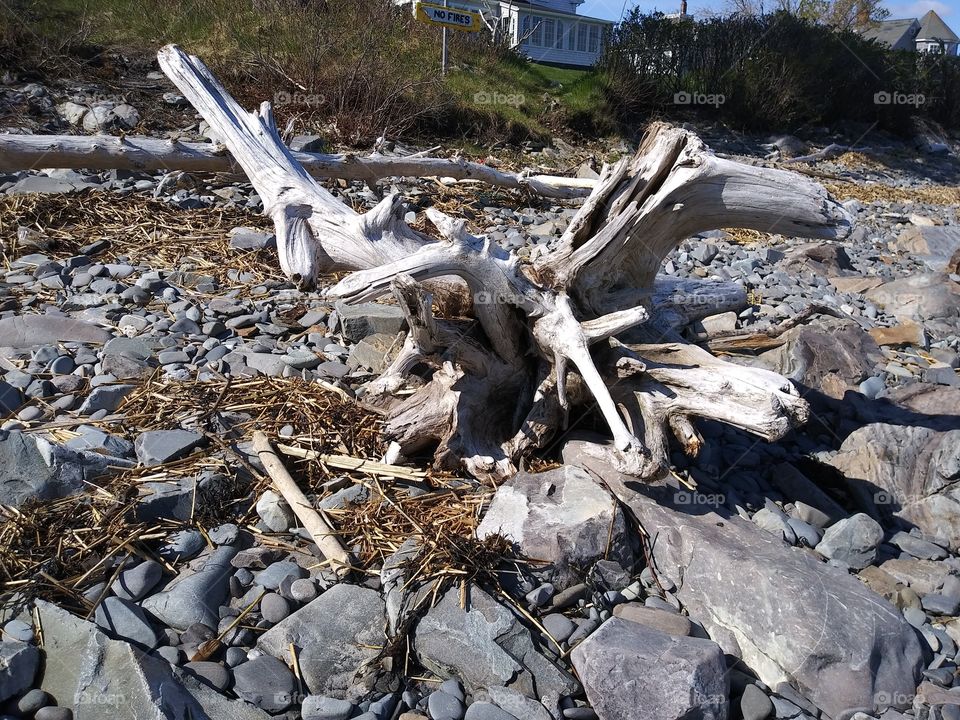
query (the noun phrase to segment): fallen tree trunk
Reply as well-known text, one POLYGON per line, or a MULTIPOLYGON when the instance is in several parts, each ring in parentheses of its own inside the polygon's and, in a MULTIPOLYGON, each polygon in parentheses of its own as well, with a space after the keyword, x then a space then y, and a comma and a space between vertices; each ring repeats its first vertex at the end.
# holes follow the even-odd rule
POLYGON ((683 240, 701 231, 733 226, 826 239, 840 239, 850 231, 851 217, 818 184, 788 171, 747 166, 714 156, 693 133, 660 123, 651 124, 636 156, 608 166, 555 249, 531 264, 486 239, 470 235, 464 222, 432 209, 426 211, 441 240, 413 231, 403 221, 400 199, 392 195, 366 214, 358 215, 317 184, 280 141, 268 103, 257 113, 245 113, 199 60, 170 45, 159 52, 160 65, 244 168, 275 224, 282 269, 301 285, 312 286, 333 268, 355 271, 324 291, 328 298, 360 303, 393 293, 412 330, 397 360, 365 388, 367 400, 385 407, 385 432, 407 454, 433 447, 438 467, 466 469, 478 477, 501 478, 513 473, 527 452, 544 446, 566 427, 571 413, 599 412, 614 437, 611 460, 619 469, 646 479, 660 477, 669 466, 669 437, 674 436, 686 452, 695 454, 703 442, 693 422, 699 417, 732 424, 767 440, 775 440, 808 418, 808 406, 788 380, 774 373, 727 363, 692 345, 662 342, 665 334, 702 302, 711 307, 730 302, 729 286, 713 293, 705 283, 664 283, 655 277, 665 257, 683 240), (429 283, 452 276, 459 281, 447 290, 462 293, 472 320, 436 318, 429 283), (652 336, 648 344, 625 346, 613 338, 634 327, 652 336), (396 396, 417 368, 425 368, 414 392, 396 396))
MULTIPOLYGON (((98 170, 125 169, 146 171, 169 170, 242 173, 243 169, 222 145, 211 143, 192 143, 137 136, 93 136, 0 134, 0 170, 13 171, 37 168, 60 168, 98 170)), ((546 197, 561 199, 571 199, 589 196, 595 180, 533 174, 527 171, 515 173, 505 172, 484 164, 455 159, 416 156, 398 157, 378 155, 322 154, 290 151, 293 159, 313 176, 320 177, 373 182, 389 177, 440 177, 476 181, 507 188, 522 189, 546 197)))

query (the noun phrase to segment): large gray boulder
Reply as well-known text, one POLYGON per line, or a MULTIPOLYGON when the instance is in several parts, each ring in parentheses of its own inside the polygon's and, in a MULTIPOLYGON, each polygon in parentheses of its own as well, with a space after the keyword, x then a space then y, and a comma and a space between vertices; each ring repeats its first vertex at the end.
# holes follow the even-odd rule
POLYGON ((422 664, 441 678, 458 677, 471 693, 499 686, 508 687, 542 703, 557 718, 560 697, 577 693, 580 686, 572 676, 538 651, 529 632, 514 613, 478 587, 470 586, 468 593, 467 609, 461 609, 459 587, 448 590, 437 604, 417 624, 413 638, 413 647, 422 664))
POLYGON ((81 491, 90 481, 123 467, 133 467, 133 461, 90 451, 71 449, 38 436, 17 431, 0 431, 0 503, 18 507, 28 500, 44 500, 61 498, 81 491))
POLYGON ((580 582, 587 569, 597 561, 604 558, 618 562, 628 570, 632 568, 634 558, 629 539, 629 531, 622 511, 611 495, 585 471, 572 465, 538 474, 520 472, 499 487, 477 530, 480 539, 499 534, 511 540, 524 556, 547 562, 530 567, 533 573, 561 590, 580 582))
POLYGON ((726 651, 740 656, 765 684, 775 689, 790 685, 836 720, 860 708, 874 713, 887 697, 908 702, 925 665, 924 650, 917 635, 896 608, 852 576, 817 559, 811 552, 790 546, 736 515, 720 514, 705 506, 676 505, 673 488, 660 488, 639 484, 582 452, 580 443, 570 442, 564 450, 564 459, 590 465, 627 504, 652 540, 653 555, 660 575, 677 585, 677 597, 688 611, 726 651))
POLYGON ((729 685, 725 657, 720 647, 711 640, 688 637, 676 637, 646 626, 619 618, 611 618, 572 651, 572 661, 592 706, 601 720, 634 720, 640 713, 647 720, 724 720, 727 716, 729 685))
POLYGON ((73 709, 74 720, 160 720, 210 720, 228 717, 240 720, 267 720, 269 715, 242 701, 229 700, 210 688, 182 674, 167 663, 123 641, 111 640, 92 623, 85 621, 50 603, 37 601, 40 623, 44 630, 45 661, 40 687, 54 698, 59 705, 73 709))
POLYGON ((290 644, 301 650, 298 660, 301 673, 310 693, 356 702, 365 698, 376 685, 379 673, 369 665, 385 642, 385 608, 379 593, 374 590, 353 585, 337 584, 263 634, 258 641, 259 650, 281 659, 289 658, 290 644))
POLYGON ((953 282, 945 273, 930 273, 926 274, 916 274, 887 282, 867 292, 865 297, 895 316, 901 322, 911 321, 921 323, 929 327, 948 327, 955 323, 960 314, 960 284, 953 282))
POLYGON ((761 354, 758 359, 767 367, 803 386, 817 390, 832 398, 842 399, 847 390, 856 389, 861 381, 874 373, 874 369, 884 358, 873 338, 855 323, 828 319, 814 325, 801 325, 786 332, 781 338, 784 342, 781 346, 761 354))
POLYGON ((892 516, 900 519, 910 526, 917 526, 927 535, 948 541, 952 550, 960 550, 960 462, 960 430, 941 431, 923 426, 906 426, 876 423, 860 428, 848 436, 837 453, 827 461, 846 478, 850 491, 865 511, 882 518, 892 516))
POLYGON ((948 269, 951 258, 960 250, 960 228, 953 226, 910 226, 901 233, 892 246, 898 251, 912 256, 923 261, 927 266, 936 271, 944 271, 948 269))
POLYGON ((142 603, 143 608, 166 624, 178 630, 184 630, 197 622, 210 627, 217 627, 219 622, 219 607, 228 599, 229 581, 234 569, 230 563, 239 550, 230 546, 221 546, 212 552, 197 572, 185 571, 166 586, 162 592, 147 597, 142 603))

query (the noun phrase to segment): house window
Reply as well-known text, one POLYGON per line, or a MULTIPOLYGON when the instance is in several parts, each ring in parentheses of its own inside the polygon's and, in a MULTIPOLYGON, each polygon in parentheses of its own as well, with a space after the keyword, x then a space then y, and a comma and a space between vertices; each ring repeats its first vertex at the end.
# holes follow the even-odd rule
POLYGON ((542 23, 543 29, 543 40, 542 45, 547 48, 554 46, 555 32, 555 21, 552 19, 544 19, 542 23))
POLYGON ((582 24, 577 27, 577 50, 581 52, 587 52, 587 45, 588 29, 586 25, 582 24))
POLYGON ((600 27, 596 25, 591 25, 589 29, 589 52, 594 53, 599 52, 600 36, 600 27))
POLYGON ((556 25, 556 36, 555 40, 554 47, 562 50, 564 45, 563 41, 563 37, 564 27, 562 21, 557 20, 556 25))
POLYGON ((531 23, 532 33, 529 41, 531 45, 538 46, 543 45, 543 27, 542 18, 535 16, 531 16, 531 23))

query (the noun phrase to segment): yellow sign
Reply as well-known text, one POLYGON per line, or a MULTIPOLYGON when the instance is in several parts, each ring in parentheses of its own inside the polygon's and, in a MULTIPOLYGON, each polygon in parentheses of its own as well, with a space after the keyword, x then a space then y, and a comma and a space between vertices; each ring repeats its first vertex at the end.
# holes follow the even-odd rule
POLYGON ((460 31, 475 32, 481 30, 481 18, 479 13, 425 2, 417 2, 415 16, 420 21, 460 31))

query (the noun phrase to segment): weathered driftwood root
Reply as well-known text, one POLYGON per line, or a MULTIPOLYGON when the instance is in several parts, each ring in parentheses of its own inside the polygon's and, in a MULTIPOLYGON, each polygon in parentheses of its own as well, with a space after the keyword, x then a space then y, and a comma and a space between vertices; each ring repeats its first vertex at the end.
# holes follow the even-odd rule
MULTIPOLYGON (((191 172, 241 173, 243 169, 220 144, 184 142, 139 136, 93 136, 0 134, 0 170, 9 171, 51 167, 94 170, 121 169, 152 171, 173 169, 191 172)), ((506 172, 487 165, 466 160, 417 156, 397 157, 380 155, 330 154, 291 152, 292 156, 311 176, 373 182, 388 177, 438 177, 477 181, 506 188, 522 189, 545 197, 564 199, 587 197, 593 188, 594 180, 519 172, 506 172)))
POLYGON ((442 240, 412 231, 399 216, 399 200, 392 196, 364 216, 353 213, 316 184, 279 141, 268 104, 256 115, 244 113, 198 60, 170 46, 160 52, 161 65, 243 167, 275 221, 283 270, 308 285, 333 268, 355 270, 326 291, 326 296, 356 303, 394 294, 412 329, 401 354, 382 376, 367 386, 368 397, 387 406, 386 430, 406 454, 433 447, 438 466, 462 466, 478 476, 500 478, 513 472, 526 451, 547 445, 572 416, 598 410, 613 435, 613 461, 623 470, 647 479, 661 475, 669 465, 669 436, 674 436, 688 453, 696 453, 702 443, 693 419, 710 418, 729 423, 770 441, 806 420, 808 407, 785 377, 725 363, 697 347, 675 343, 625 347, 613 338, 635 327, 665 332, 700 313, 699 307, 720 308, 741 291, 657 280, 662 260, 685 239, 701 231, 734 226, 825 239, 841 238, 850 230, 850 217, 819 185, 790 172, 747 166, 716 157, 691 132, 657 123, 650 127, 636 156, 604 168, 601 178, 555 249, 529 264, 486 239, 470 235, 464 222, 430 209, 427 214, 442 240), (448 292, 465 292, 472 304, 471 322, 434 319, 426 284, 456 277, 448 292), (404 384, 417 389, 400 399, 392 394, 404 384))

